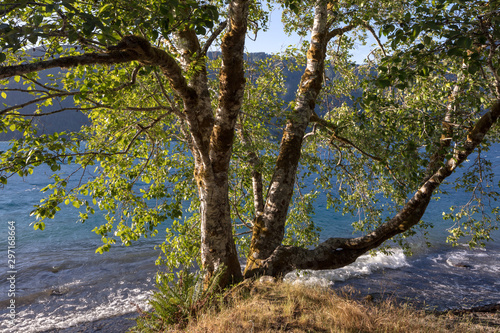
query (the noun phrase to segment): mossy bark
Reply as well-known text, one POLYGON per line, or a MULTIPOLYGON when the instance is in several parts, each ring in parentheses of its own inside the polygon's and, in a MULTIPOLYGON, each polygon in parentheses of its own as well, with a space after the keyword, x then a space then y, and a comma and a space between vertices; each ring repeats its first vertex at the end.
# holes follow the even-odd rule
POLYGON ((280 145, 280 149, 275 169, 268 192, 262 216, 257 216, 254 222, 252 241, 244 276, 250 276, 261 267, 262 261, 270 256, 273 252, 283 241, 288 210, 293 193, 295 178, 301 154, 302 141, 316 103, 316 99, 321 89, 323 81, 324 63, 328 41, 327 12, 326 1, 317 1, 315 8, 315 16, 310 45, 307 55, 307 65, 299 86, 294 110, 287 122, 280 145))

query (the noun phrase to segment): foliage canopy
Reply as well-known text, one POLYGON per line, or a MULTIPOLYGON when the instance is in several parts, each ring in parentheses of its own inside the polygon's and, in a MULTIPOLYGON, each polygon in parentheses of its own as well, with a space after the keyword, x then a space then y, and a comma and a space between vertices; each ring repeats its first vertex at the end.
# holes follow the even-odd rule
POLYGON ((0 180, 4 185, 12 175, 29 176, 38 165, 47 164, 54 171, 53 182, 44 189, 48 196, 34 209, 35 229, 44 229, 46 218, 53 218, 63 203, 80 209, 82 222, 98 209, 105 212, 106 222, 94 230, 104 241, 98 252, 106 251, 118 241, 126 245, 142 237, 155 236, 161 222, 171 220, 163 246, 163 262, 172 268, 198 261, 210 275, 224 264, 228 269, 222 283, 242 277, 237 256, 248 256, 246 276, 258 273, 281 275, 294 268, 336 268, 347 264, 392 238, 404 245, 405 238, 415 233, 415 227, 429 227, 420 219, 437 187, 475 150, 473 165, 456 184, 472 192, 470 204, 445 216, 455 222, 450 241, 469 235, 469 245, 483 245, 498 222, 498 184, 492 184, 491 163, 480 154, 500 138, 497 120, 500 113, 500 14, 498 1, 310 1, 259 2, 244 0, 222 1, 171 0, 84 1, 19 1, 12 3, 2 0, 0 32, 2 96, 0 131, 22 133, 0 157, 0 180), (267 28, 269 11, 274 5, 283 7, 283 30, 311 36, 309 42, 260 59, 244 54, 245 35, 267 28), (332 238, 318 245, 318 229, 314 222, 314 200, 324 191, 332 209, 359 216, 353 227, 363 235, 352 239, 332 238), (41 134, 34 119, 76 109, 91 120, 80 132, 41 134), (353 64, 351 55, 357 43, 365 43, 369 35, 377 42, 364 64, 353 64), (81 182, 76 188, 68 188, 68 175, 59 173, 61 163, 76 165, 81 182), (299 87, 287 87, 287 76, 302 74, 299 87), (8 97, 22 95, 25 101, 9 104, 8 97), (72 100, 71 107, 59 107, 64 100, 72 100))

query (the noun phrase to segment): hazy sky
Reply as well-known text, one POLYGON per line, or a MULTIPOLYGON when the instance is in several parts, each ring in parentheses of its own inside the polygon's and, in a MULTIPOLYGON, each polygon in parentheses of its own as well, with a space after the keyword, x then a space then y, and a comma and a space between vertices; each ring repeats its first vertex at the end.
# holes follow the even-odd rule
MULTIPOLYGON (((256 41, 252 41, 249 37, 246 41, 246 52, 256 52, 277 53, 285 50, 286 47, 291 44, 297 44, 301 42, 300 36, 288 36, 282 31, 281 14, 281 10, 274 10, 272 13, 269 24, 269 30, 266 32, 259 32, 256 41)), ((370 45, 373 41, 368 41, 368 46, 361 46, 353 53, 354 57, 353 60, 357 63, 362 63, 368 53, 371 50, 370 45)))

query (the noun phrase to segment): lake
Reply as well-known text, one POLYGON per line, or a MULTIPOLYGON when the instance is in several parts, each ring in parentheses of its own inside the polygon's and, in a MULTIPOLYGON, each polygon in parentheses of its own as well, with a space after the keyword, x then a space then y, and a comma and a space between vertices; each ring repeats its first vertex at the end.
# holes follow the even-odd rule
MULTIPOLYGON (((116 246, 107 253, 95 255, 95 249, 102 244, 99 237, 90 231, 105 220, 101 215, 97 214, 84 224, 77 223, 78 213, 75 208, 63 207, 54 220, 47 221, 45 231, 34 230, 30 224, 34 219, 28 215, 34 206, 44 195, 39 191, 48 183, 48 178, 52 173, 49 168, 39 167, 33 175, 24 179, 15 176, 9 180, 9 184, 0 190, 0 247, 5 255, 0 272, 0 331, 9 332, 15 331, 34 332, 71 326, 80 323, 135 311, 137 305, 147 308, 147 299, 154 287, 154 275, 157 269, 154 262, 159 252, 153 246, 162 242, 161 237, 139 241, 130 247, 116 246), (15 275, 16 317, 14 329, 9 326, 9 292, 11 275, 15 275), (8 268, 7 255, 9 226, 15 226, 15 264, 8 268)), ((292 272, 285 277, 290 282, 319 284, 335 288, 354 287, 362 294, 378 294, 415 301, 421 306, 438 309, 469 307, 500 302, 500 232, 493 234, 498 243, 490 243, 483 249, 470 249, 464 245, 453 247, 446 243, 446 228, 450 227, 450 221, 442 221, 442 211, 448 212, 449 205, 464 203, 468 200, 468 194, 455 192, 438 202, 432 201, 423 220, 435 223, 431 239, 433 246, 428 248, 418 236, 412 240, 415 256, 407 257, 398 248, 389 256, 381 254, 360 257, 354 264, 340 269, 315 272, 292 272)), ((356 218, 327 210, 324 197, 317 201, 315 223, 322 228, 321 238, 336 237, 349 237, 351 233, 350 223, 356 218)), ((500 181, 500 145, 488 153, 496 172, 495 185, 500 181)), ((8 144, 0 141, 0 150, 5 150, 8 144)), ((62 172, 71 170, 66 166, 62 166, 62 172)))

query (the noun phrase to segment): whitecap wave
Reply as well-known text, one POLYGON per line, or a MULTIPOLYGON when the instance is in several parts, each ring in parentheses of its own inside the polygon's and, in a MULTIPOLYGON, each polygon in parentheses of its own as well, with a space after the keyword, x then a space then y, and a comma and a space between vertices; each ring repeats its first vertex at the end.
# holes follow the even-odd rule
POLYGON ((386 255, 380 252, 373 256, 371 255, 364 255, 358 258, 354 263, 339 269, 318 271, 308 270, 298 270, 287 274, 284 279, 286 281, 294 284, 298 283, 310 285, 318 285, 326 287, 333 285, 335 281, 345 281, 348 279, 370 274, 381 269, 397 269, 405 266, 409 266, 406 257, 401 249, 394 249, 392 255, 386 255))
POLYGON ((457 267, 463 267, 485 272, 494 273, 500 272, 500 262, 498 259, 498 252, 492 251, 488 251, 484 249, 476 249, 472 250, 462 250, 453 252, 448 255, 446 259, 446 264, 450 266, 457 267))
POLYGON ((71 327, 81 323, 92 321, 129 313, 136 311, 136 305, 145 310, 151 310, 147 300, 151 295, 151 291, 147 291, 141 288, 123 288, 111 292, 98 304, 93 300, 86 297, 82 294, 65 300, 60 297, 59 302, 38 302, 26 307, 22 307, 16 314, 15 326, 11 326, 6 313, 0 313, 0 332, 20 332, 31 333, 44 331, 52 329, 71 327))

